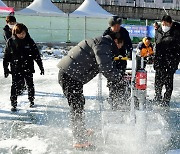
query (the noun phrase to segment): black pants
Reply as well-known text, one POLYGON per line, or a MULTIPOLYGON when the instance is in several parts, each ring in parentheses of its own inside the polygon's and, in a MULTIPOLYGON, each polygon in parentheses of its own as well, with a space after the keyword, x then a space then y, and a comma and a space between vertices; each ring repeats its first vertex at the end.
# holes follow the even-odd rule
POLYGON ((147 61, 146 63, 147 59, 148 58, 144 58, 143 63, 143 67, 142 69, 141 62, 141 57, 140 56, 136 56, 136 70, 145 69, 146 65, 147 61))
POLYGON ((114 61, 113 64, 113 66, 114 64, 116 68, 125 72, 126 70, 127 65, 127 61, 125 60, 116 60, 118 61, 114 61))
POLYGON ((72 127, 73 132, 73 136, 75 140, 76 143, 83 143, 87 142, 87 135, 85 125, 85 118, 84 111, 85 99, 83 93, 83 84, 80 82, 73 79, 67 75, 66 74, 62 74, 62 78, 59 78, 63 91, 63 92, 67 99, 70 107, 70 112, 72 127))
POLYGON ((23 83, 24 85, 24 81, 26 82, 28 89, 28 99, 31 101, 35 100, 34 99, 35 92, 34 88, 33 75, 32 73, 15 73, 17 74, 12 74, 12 79, 11 94, 10 98, 11 102, 11 105, 16 107, 17 105, 17 99, 19 88, 20 86, 21 88, 23 83))
POLYGON ((19 83, 17 88, 18 90, 17 92, 20 96, 26 88, 25 79, 22 79, 20 83, 19 83))
POLYGON ((170 101, 173 89, 173 82, 174 76, 174 72, 169 72, 165 70, 159 70, 161 69, 157 70, 156 69, 155 78, 155 95, 157 98, 161 98, 162 96, 162 90, 163 86, 165 86, 165 90, 166 88, 163 99, 164 102, 168 102, 170 101))

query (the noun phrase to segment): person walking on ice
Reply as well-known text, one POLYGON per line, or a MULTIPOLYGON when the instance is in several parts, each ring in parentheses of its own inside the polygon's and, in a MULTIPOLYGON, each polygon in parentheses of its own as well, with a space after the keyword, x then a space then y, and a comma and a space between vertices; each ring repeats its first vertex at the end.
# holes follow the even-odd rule
POLYGON ((33 73, 35 73, 34 66, 34 60, 35 60, 39 67, 41 71, 40 74, 44 76, 44 70, 42 61, 40 55, 40 53, 35 43, 32 38, 28 35, 28 31, 27 27, 23 24, 19 23, 14 26, 14 27, 12 31, 12 37, 7 41, 3 60, 4 74, 5 78, 7 78, 9 74, 12 74, 12 79, 11 94, 10 98, 11 102, 11 107, 12 105, 11 111, 17 111, 17 102, 18 88, 18 84, 21 83, 24 78, 28 88, 28 98, 30 102, 30 107, 34 107, 34 97, 35 93, 34 86, 33 77, 33 73), (9 63, 10 65, 10 70, 9 67, 9 63))
MULTIPOLYGON (((4 35, 4 40, 7 42, 10 37, 11 39, 12 35, 12 30, 13 28, 17 23, 15 16, 10 15, 6 17, 6 24, 4 28, 3 29, 4 32, 3 37, 4 35)), ((18 95, 24 94, 22 93, 27 89, 25 84, 25 80, 22 80, 22 83, 19 83, 18 86, 18 93, 17 91, 18 95)), ((28 34, 27 34, 25 35, 30 35, 28 34)))
POLYGON ((74 148, 88 148, 92 146, 92 144, 88 142, 87 131, 85 124, 84 110, 85 100, 83 93, 83 85, 87 83, 91 80, 100 72, 110 81, 117 82, 117 83, 121 81, 123 72, 116 67, 113 63, 114 55, 115 52, 119 53, 118 48, 121 48, 123 45, 123 40, 118 36, 114 32, 114 34, 104 36, 93 39, 85 40, 81 41, 80 43, 70 50, 66 56, 61 59, 57 66, 59 69, 58 80, 63 90, 63 92, 68 101, 70 108, 70 113, 72 126, 72 130, 74 139, 74 148))

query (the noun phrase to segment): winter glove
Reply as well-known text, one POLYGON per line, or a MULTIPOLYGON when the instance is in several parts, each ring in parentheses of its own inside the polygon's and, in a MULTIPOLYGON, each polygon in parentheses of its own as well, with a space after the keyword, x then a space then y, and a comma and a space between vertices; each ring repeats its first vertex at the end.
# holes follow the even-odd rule
POLYGON ((40 75, 44 75, 44 68, 39 69, 41 70, 40 75))
POLYGON ((114 59, 115 61, 120 60, 128 60, 130 58, 126 57, 123 57, 122 55, 118 55, 120 56, 114 57, 114 59))
POLYGON ((10 73, 9 69, 5 69, 4 72, 4 77, 7 78, 8 77, 10 73))
POLYGON ((114 57, 114 59, 115 61, 120 60, 122 60, 120 59, 124 56, 120 55, 116 57, 114 57))

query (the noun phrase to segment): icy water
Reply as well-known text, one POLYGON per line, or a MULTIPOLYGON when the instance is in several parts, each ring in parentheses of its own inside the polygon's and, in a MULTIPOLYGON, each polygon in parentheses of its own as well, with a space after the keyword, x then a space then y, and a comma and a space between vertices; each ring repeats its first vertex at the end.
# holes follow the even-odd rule
MULTIPOLYGON (((171 105, 170 109, 159 108, 152 105, 153 104, 148 104, 148 109, 144 112, 136 111, 136 123, 132 121, 128 110, 114 111, 109 110, 109 106, 106 100, 103 101, 104 111, 100 106, 99 102, 96 98, 98 89, 97 88, 98 76, 90 82, 84 86, 84 93, 86 97, 86 118, 87 128, 94 129, 94 134, 89 139, 97 148, 93 151, 80 151, 72 148, 73 140, 69 120, 69 109, 67 102, 57 81, 57 77, 58 69, 55 67, 59 60, 59 59, 43 57, 43 59, 45 70, 45 76, 39 76, 40 71, 37 66, 34 78, 36 93, 36 100, 35 98, 36 107, 31 109, 29 108, 29 104, 26 91, 23 95, 18 97, 18 107, 20 110, 16 113, 10 113, 10 103, 9 99, 11 82, 11 78, 4 79, 2 68, 0 75, 0 89, 1 93, 0 102, 0 153, 5 154, 85 154, 113 154, 164 154, 173 149, 180 149, 180 97, 179 93, 180 89, 179 84, 180 75, 176 73, 175 77, 174 88, 171 105)), ((152 98, 154 94, 153 84, 154 80, 154 73, 148 73, 148 90, 147 88, 148 99, 152 98)), ((107 98, 108 92, 106 85, 106 81, 103 77, 102 93, 104 98, 107 98)), ((0 64, 2 67, 2 59, 0 59, 0 64)))

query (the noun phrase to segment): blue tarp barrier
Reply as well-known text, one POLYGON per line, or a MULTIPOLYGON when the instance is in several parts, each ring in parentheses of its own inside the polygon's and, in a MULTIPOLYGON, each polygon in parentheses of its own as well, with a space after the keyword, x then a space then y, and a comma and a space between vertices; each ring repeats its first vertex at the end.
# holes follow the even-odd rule
POLYGON ((122 27, 126 28, 129 33, 130 37, 143 37, 148 36, 152 38, 154 38, 155 33, 154 28, 153 26, 148 26, 134 25, 129 25, 123 24, 122 27))

